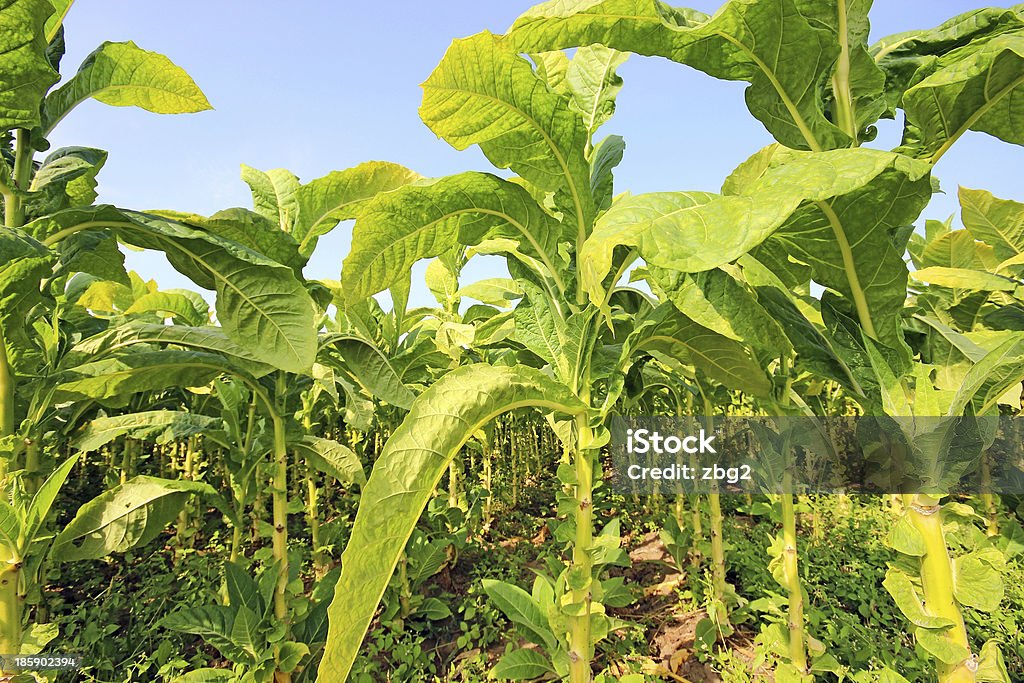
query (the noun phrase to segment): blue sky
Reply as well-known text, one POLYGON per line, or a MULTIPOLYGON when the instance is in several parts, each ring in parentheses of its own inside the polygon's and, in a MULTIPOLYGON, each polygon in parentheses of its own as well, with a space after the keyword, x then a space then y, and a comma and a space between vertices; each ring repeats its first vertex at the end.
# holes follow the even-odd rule
MULTIPOLYGON (((529 0, 458 0, 367 2, 236 0, 176 0, 172 3, 119 0, 82 0, 74 5, 65 23, 68 50, 64 64, 68 74, 102 40, 133 40, 144 48, 165 53, 193 76, 216 109, 196 115, 164 116, 87 102, 65 119, 52 137, 54 145, 84 145, 107 149, 111 156, 100 177, 99 201, 137 209, 163 208, 209 214, 231 206, 251 206, 248 188, 239 178, 240 163, 264 169, 285 166, 305 181, 373 159, 396 161, 428 176, 492 168, 476 149, 458 152, 436 138, 417 118, 422 83, 453 39, 486 29, 500 33, 530 4, 529 0)), ((683 66, 659 59, 633 57, 619 70, 625 81, 616 116, 599 134, 623 134, 627 143, 626 157, 616 173, 616 191, 717 190, 732 168, 772 139, 743 106, 744 83, 719 81, 683 66)), ((942 159, 935 170, 947 194, 936 196, 924 216, 943 219, 956 211, 956 185, 988 189, 998 196, 1021 200, 1020 169, 1024 168, 1024 150, 982 134, 969 133, 942 159)), ((928 27, 981 4, 957 0, 876 0, 872 15, 872 39, 900 31, 928 27)), ((305 272, 309 278, 338 278, 352 228, 347 223, 323 240, 305 272)), ((166 287, 195 287, 174 271, 158 253, 128 253, 128 266, 166 287)), ((499 261, 483 260, 466 271, 464 281, 503 275, 499 261)), ((875 146, 890 147, 898 143, 899 123, 883 121, 875 146)), ((690 6, 712 13, 720 3, 700 0, 690 6)), ((429 296, 421 286, 413 303, 427 303, 429 296)))

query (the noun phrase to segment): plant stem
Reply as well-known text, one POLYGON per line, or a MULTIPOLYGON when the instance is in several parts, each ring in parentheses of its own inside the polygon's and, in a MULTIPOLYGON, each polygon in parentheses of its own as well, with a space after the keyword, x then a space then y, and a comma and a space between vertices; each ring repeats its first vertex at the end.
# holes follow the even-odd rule
MULTIPOLYGON (((22 639, 22 601, 18 591, 22 560, 14 550, 4 544, 0 546, 0 654, 20 654, 22 639)), ((6 668, 1 673, 10 673, 6 668)))
MULTIPOLYGON (((287 388, 284 373, 278 373, 276 391, 277 404, 271 416, 274 436, 274 473, 271 482, 273 515, 273 542, 272 546, 277 574, 277 581, 274 593, 274 615, 278 621, 287 624, 288 618, 288 603, 286 593, 289 573, 287 545, 288 535, 287 523, 288 499, 288 469, 287 446, 283 404, 287 388)), ((291 674, 278 670, 275 674, 275 683, 291 683, 291 674)), ((275 658, 279 660, 279 649, 275 645, 275 658)))
MULTIPOLYGON (((954 587, 952 563, 943 532, 939 499, 925 494, 908 496, 906 502, 906 512, 911 523, 924 540, 926 552, 920 559, 920 572, 926 610, 930 615, 947 618, 954 623, 942 633, 942 637, 970 652, 970 647, 962 614, 954 596, 954 587)), ((951 665, 936 660, 936 666, 939 683, 975 683, 975 673, 967 667, 970 657, 959 663, 951 665)))
POLYGON ((788 595, 788 622, 790 663, 803 673, 807 673, 807 655, 805 646, 803 593, 799 572, 796 522, 794 496, 789 490, 791 486, 791 475, 788 470, 784 475, 784 492, 781 497, 783 536, 783 569, 788 595))
MULTIPOLYGON (((13 435, 15 430, 15 414, 14 410, 15 390, 15 381, 12 369, 8 361, 4 333, 2 326, 0 326, 0 437, 13 435)), ((6 475, 6 462, 3 466, 6 475)))
POLYGON ((24 207, 19 192, 27 191, 31 172, 32 154, 29 142, 29 131, 19 128, 16 132, 15 151, 15 163, 13 171, 13 188, 9 188, 4 192, 5 210, 5 226, 12 228, 24 226, 24 207))
MULTIPOLYGON (((592 499, 593 477, 593 463, 591 451, 580 448, 581 444, 590 442, 592 434, 586 415, 576 417, 577 435, 577 446, 575 456, 575 471, 577 480, 576 533, 571 569, 580 577, 592 578, 593 504, 592 499)), ((591 599, 591 581, 587 581, 585 587, 572 590, 572 601, 576 606, 583 605, 580 614, 571 618, 570 629, 570 683, 591 683, 591 625, 590 621, 591 599)))

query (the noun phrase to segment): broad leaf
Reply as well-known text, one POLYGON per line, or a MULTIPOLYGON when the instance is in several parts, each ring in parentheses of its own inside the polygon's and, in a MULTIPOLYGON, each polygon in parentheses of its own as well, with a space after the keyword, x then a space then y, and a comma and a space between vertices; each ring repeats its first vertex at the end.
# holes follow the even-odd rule
POLYGON ((25 516, 24 537, 27 543, 34 541, 36 536, 50 512, 54 502, 73 468, 79 462, 79 456, 76 454, 64 460, 46 479, 32 498, 25 516))
POLYGON ((392 435, 378 459, 363 493, 350 540, 343 555, 342 572, 330 610, 330 629, 319 674, 332 680, 346 679, 367 628, 400 557, 422 511, 447 468, 448 463, 476 431, 498 415, 517 408, 533 406, 570 414, 581 414, 587 409, 569 390, 538 371, 521 366, 513 368, 472 365, 451 372, 418 397, 401 426, 392 435))
POLYGON ((524 649, 515 650, 502 656, 492 671, 494 677, 500 680, 522 681, 527 680, 533 680, 554 672, 553 667, 539 651, 524 649))
POLYGON ((254 209, 256 212, 272 221, 283 231, 290 234, 298 211, 295 195, 300 186, 298 178, 289 171, 282 169, 272 169, 264 172, 243 164, 241 168, 241 179, 248 184, 252 193, 254 209))
POLYGON ((552 272, 559 273, 557 245, 562 230, 559 224, 543 210, 523 187, 489 174, 470 172, 444 178, 429 184, 407 186, 378 196, 367 204, 360 213, 353 232, 352 250, 345 259, 342 276, 344 295, 351 300, 358 300, 387 288, 401 279, 418 260, 441 255, 459 245, 476 245, 488 237, 506 237, 518 240, 524 253, 543 260, 552 272))
POLYGON ((319 238, 333 229, 340 221, 355 218, 360 206, 379 193, 389 191, 421 179, 418 174, 397 164, 387 162, 371 161, 343 171, 336 171, 301 186, 290 198, 296 212, 289 232, 298 244, 299 252, 305 260, 311 256, 319 238))
POLYGON ((976 190, 960 187, 958 194, 962 210, 962 218, 965 228, 973 238, 990 246, 999 260, 1004 262, 1014 259, 1024 253, 1024 204, 1009 200, 1000 199, 985 190, 976 190))
POLYGON ((574 55, 566 70, 566 84, 571 97, 570 106, 580 113, 590 135, 611 118, 615 109, 615 99, 622 87, 623 82, 615 70, 627 60, 628 54, 597 44, 579 48, 574 55))
POLYGON ((105 42, 85 59, 74 77, 46 97, 43 108, 43 129, 46 134, 79 103, 91 97, 110 106, 136 106, 155 113, 170 114, 198 112, 212 108, 206 97, 187 73, 164 56, 138 47, 133 41, 121 42, 105 42))
POLYGON ((70 561, 100 558, 114 552, 122 552, 151 541, 174 519, 190 495, 215 495, 215 491, 209 485, 197 482, 165 480, 146 476, 138 476, 101 494, 81 507, 75 517, 58 535, 51 550, 51 557, 58 561, 70 561))
POLYGON ((399 375, 387 357, 372 343, 357 337, 334 336, 326 340, 324 345, 330 349, 321 356, 323 363, 343 373, 362 389, 367 398, 382 400, 399 408, 408 409, 416 396, 402 381, 399 375))
POLYGON ((333 440, 309 435, 305 435, 300 441, 292 442, 293 446, 299 454, 306 458, 312 466, 335 479, 340 484, 357 484, 364 487, 366 481, 366 477, 361 463, 358 457, 351 449, 333 440))
POLYGON ((71 445, 80 452, 93 451, 122 436, 143 440, 158 438, 162 441, 182 439, 222 427, 221 419, 181 411, 157 410, 106 417, 94 418, 84 429, 76 435, 71 445))
POLYGON ((941 157, 956 140, 968 130, 982 131, 1011 143, 1024 144, 1024 107, 1021 103, 1024 81, 1024 34, 1005 34, 994 37, 977 49, 965 48, 941 57, 934 72, 904 93, 903 102, 907 123, 903 148, 912 155, 934 161, 941 157))
POLYGON ((156 313, 165 318, 172 318, 185 326, 200 327, 210 323, 210 316, 208 308, 202 297, 195 293, 187 290, 166 290, 147 294, 137 299, 125 311, 126 316, 137 313, 156 313))
POLYGON ((547 618, 529 593, 515 585, 496 580, 484 579, 482 583, 484 589, 493 604, 534 643, 552 649, 556 646, 556 638, 552 632, 547 618))
POLYGON ((793 0, 731 0, 711 17, 692 10, 675 9, 655 0, 592 0, 582 3, 560 0, 551 0, 526 11, 509 30, 509 38, 521 52, 538 52, 599 43, 618 50, 663 57, 691 66, 718 78, 750 82, 745 98, 751 111, 781 143, 794 148, 818 150, 846 146, 850 139, 825 117, 823 85, 840 51, 835 34, 817 22, 813 25, 793 0))
POLYGON ((204 386, 225 371, 224 361, 220 356, 192 351, 166 349, 157 351, 121 352, 100 360, 89 362, 63 371, 56 378, 58 382, 53 399, 59 402, 91 399, 102 401, 118 398, 123 399, 135 393, 163 390, 170 387, 204 386))
POLYGON ((15 128, 31 129, 38 125, 40 120, 40 102, 47 91, 59 78, 46 57, 47 41, 44 34, 44 24, 53 13, 53 7, 48 0, 0 0, 0 132, 15 128))
POLYGON ((71 209, 33 222, 26 228, 29 232, 52 243, 69 234, 88 228, 106 228, 115 230, 120 239, 136 246, 164 251, 173 266, 200 286, 217 291, 217 318, 227 334, 261 360, 289 372, 308 372, 316 352, 316 331, 314 319, 314 305, 308 293, 289 268, 237 243, 214 234, 198 230, 173 220, 107 206, 99 206, 88 209, 71 209))
POLYGON ((576 226, 591 225, 594 210, 589 187, 590 169, 584 154, 588 137, 586 125, 582 117, 568 106, 564 97, 550 91, 545 83, 511 44, 500 37, 484 32, 468 38, 454 41, 439 65, 423 84, 424 96, 419 115, 430 129, 458 150, 477 144, 495 166, 510 169, 541 189, 551 192, 564 191, 566 209, 576 226))

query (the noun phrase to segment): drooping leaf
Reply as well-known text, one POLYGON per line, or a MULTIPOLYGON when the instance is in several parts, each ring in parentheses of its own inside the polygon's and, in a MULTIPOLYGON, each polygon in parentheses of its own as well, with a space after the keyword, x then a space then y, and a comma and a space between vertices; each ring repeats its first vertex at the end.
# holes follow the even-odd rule
POLYGON ((976 190, 960 187, 958 195, 962 210, 962 218, 965 228, 973 238, 990 246, 999 260, 1005 262, 1020 256, 1024 251, 1024 204, 1009 200, 1000 199, 985 190, 976 190))
POLYGON ((105 42, 86 57, 75 76, 45 98, 43 109, 43 129, 46 134, 79 103, 91 97, 106 104, 116 106, 136 106, 155 113, 170 114, 198 112, 212 108, 206 97, 187 73, 164 56, 138 47, 133 41, 121 42, 105 42))
POLYGON ((603 299, 602 283, 610 268, 615 246, 634 246, 649 264, 686 272, 701 272, 731 262, 763 242, 784 225, 826 251, 811 253, 826 270, 828 285, 850 292, 848 273, 870 266, 873 277, 854 289, 882 287, 890 294, 892 271, 877 268, 879 254, 896 251, 880 226, 865 221, 881 212, 876 208, 868 209, 869 202, 895 203, 880 215, 892 221, 920 211, 930 194, 926 167, 893 154, 861 148, 818 153, 778 152, 760 177, 740 188, 741 194, 719 195, 704 192, 662 193, 622 197, 600 219, 580 255, 583 283, 595 303, 603 299), (871 259, 862 263, 855 258, 847 271, 836 229, 871 259), (826 204, 839 216, 835 229, 818 204, 826 204), (877 229, 879 234, 865 245, 857 237, 877 229))
POLYGON ((114 230, 122 240, 139 247, 164 251, 173 266, 200 286, 217 291, 217 317, 224 330, 233 340, 249 349, 254 356, 283 370, 291 372, 308 372, 316 352, 316 331, 314 319, 314 305, 308 293, 290 269, 252 250, 220 236, 193 228, 173 220, 107 206, 98 206, 87 209, 71 209, 32 222, 26 227, 30 234, 54 242, 64 235, 81 230, 83 225, 114 230))
POLYGON ((454 41, 438 66, 423 84, 424 94, 420 115, 429 128, 458 150, 477 144, 495 166, 510 169, 541 189, 551 192, 563 192, 566 198, 566 209, 577 226, 590 225, 594 211, 589 187, 590 169, 584 154, 587 138, 587 129, 582 117, 567 106, 566 98, 550 91, 545 83, 511 44, 500 37, 484 32, 468 38, 454 41))
POLYGON ((503 655, 492 671, 493 675, 499 680, 507 680, 516 681, 533 680, 554 672, 553 668, 546 658, 538 651, 522 648, 503 655))
POLYGON ((930 615, 925 611, 922 600, 919 596, 909 576, 899 569, 891 568, 887 571, 883 585, 892 597, 897 606, 907 619, 917 626, 927 629, 932 628, 941 628, 952 626, 953 622, 949 619, 930 615))
POLYGON ((38 125, 40 120, 40 102, 47 91, 58 79, 58 74, 51 66, 46 56, 48 41, 45 36, 44 25, 53 12, 53 7, 48 0, 1 0, 0 5, 0 132, 15 128, 31 129, 38 125))
POLYGON ((220 419, 198 414, 180 411, 156 410, 93 419, 81 432, 77 433, 71 445, 79 452, 94 451, 106 444, 122 436, 129 436, 134 439, 145 440, 159 437, 163 439, 182 439, 222 427, 220 419))
POLYGON ((366 477, 358 457, 351 449, 333 440, 305 434, 301 441, 293 442, 292 446, 300 453, 315 467, 322 472, 332 477, 342 484, 357 484, 364 487, 366 481, 366 477))
POLYGON ((319 675, 335 680, 346 679, 367 628, 419 516, 450 461, 472 434, 499 414, 517 408, 531 406, 577 415, 586 409, 569 390, 538 371, 521 366, 513 368, 472 365, 451 372, 418 397, 402 425, 393 433, 376 463, 364 491, 349 543, 343 556, 342 571, 330 610, 330 627, 319 675))
POLYGON ((81 507, 75 517, 57 536, 51 550, 51 557, 58 561, 70 561, 100 558, 114 552, 122 552, 152 541, 178 513, 190 495, 215 495, 215 491, 206 483, 178 480, 167 480, 145 476, 137 476, 101 494, 81 507))
POLYGON ((611 205, 614 193, 613 186, 613 170, 622 160, 626 146, 623 137, 616 135, 611 135, 597 144, 591 155, 591 191, 593 195, 597 211, 606 211, 611 205))
POLYGON ((201 327, 210 323, 210 317, 208 308, 200 295, 184 290, 174 291, 167 290, 147 294, 137 299, 125 311, 126 316, 135 313, 157 313, 164 317, 169 317, 182 324, 194 327, 201 327))
POLYGON ((471 172, 443 178, 430 184, 411 185, 377 196, 362 209, 353 232, 352 250, 344 261, 342 280, 345 297, 358 300, 382 290, 395 283, 419 260, 440 255, 459 245, 477 245, 486 237, 505 237, 518 240, 523 253, 545 260, 552 272, 557 272, 561 260, 556 249, 562 229, 522 187, 488 174, 471 172))
POLYGON ((513 301, 522 298, 523 294, 522 288, 515 280, 506 278, 491 278, 474 282, 460 288, 457 293, 459 297, 468 297, 492 306, 506 307, 513 301))
POLYGON ((175 386, 204 386, 225 370, 224 358, 213 354, 190 351, 165 349, 167 350, 118 353, 104 359, 90 362, 65 370, 58 376, 54 399, 58 401, 75 401, 89 399, 104 401, 117 398, 121 399, 136 393, 161 390, 175 386))
POLYGON ((335 336, 328 340, 331 352, 324 354, 322 359, 324 363, 348 376, 356 385, 360 387, 368 398, 379 399, 398 407, 408 410, 416 396, 403 382, 389 360, 372 342, 356 337, 335 336))
POLYGON ((92 205, 96 198, 97 175, 107 160, 107 152, 99 149, 82 147, 66 147, 57 150, 47 157, 33 177, 29 189, 29 195, 26 200, 26 215, 31 218, 69 208, 92 205))
POLYGON ((969 130, 985 132, 1007 142, 1024 145, 1024 107, 1021 103, 1021 88, 1024 84, 1024 34, 1003 34, 992 38, 976 49, 964 48, 939 58, 936 70, 904 93, 902 102, 907 122, 902 149, 915 157, 936 160, 962 135, 969 130))
POLYGON ((746 101, 751 111, 782 144, 799 149, 831 149, 847 145, 850 139, 824 116, 823 87, 840 49, 835 35, 819 22, 813 25, 793 0, 731 0, 711 17, 692 10, 675 9, 655 0, 604 0, 581 3, 551 0, 524 12, 509 31, 509 38, 521 52, 538 52, 599 43, 616 50, 663 57, 692 66, 720 79, 748 81, 746 101))
POLYGON ((388 162, 372 161, 341 171, 336 171, 299 187, 290 198, 295 208, 294 221, 289 231, 298 244, 299 252, 305 260, 311 256, 319 238, 334 228, 340 221, 355 218, 360 206, 379 193, 389 191, 421 179, 418 174, 400 165, 388 162))
POLYGON ((70 368, 96 360, 98 354, 108 354, 140 344, 166 344, 227 356, 220 364, 225 370, 237 368, 254 377, 260 377, 272 371, 273 367, 257 360, 249 350, 231 340, 219 327, 196 327, 130 322, 120 326, 109 328, 96 336, 88 338, 75 345, 61 363, 61 368, 70 368))
MULTIPOLYGON (((159 621, 160 626, 175 631, 201 636, 203 640, 219 650, 222 655, 236 661, 255 664, 250 655, 234 641, 232 634, 237 608, 217 605, 210 605, 196 608, 181 609, 168 615, 159 621)), ((208 679, 204 676, 201 681, 220 679, 208 679)))
POLYGON ((615 99, 622 87, 623 80, 615 71, 628 59, 628 54, 598 44, 578 48, 568 65, 565 78, 567 87, 571 97, 570 106, 581 114, 589 134, 593 135, 596 130, 610 119, 615 109, 615 99))
POLYGON ((950 268, 935 266, 910 272, 914 279, 931 284, 951 288, 957 288, 984 291, 1014 291, 1019 285, 1014 280, 994 274, 982 271, 959 268, 950 268))
POLYGON ((996 407, 1001 397, 1012 387, 1024 381, 1024 340, 1018 335, 1014 335, 991 351, 971 367, 964 378, 963 383, 954 397, 949 410, 949 415, 960 415, 969 403, 973 404, 974 412, 979 415, 986 415, 996 407))
POLYGON ((59 257, 58 273, 62 275, 74 273, 83 273, 124 285, 130 285, 129 278, 124 266, 124 254, 121 252, 115 236, 110 231, 97 230, 76 233, 61 241, 58 247, 59 257))

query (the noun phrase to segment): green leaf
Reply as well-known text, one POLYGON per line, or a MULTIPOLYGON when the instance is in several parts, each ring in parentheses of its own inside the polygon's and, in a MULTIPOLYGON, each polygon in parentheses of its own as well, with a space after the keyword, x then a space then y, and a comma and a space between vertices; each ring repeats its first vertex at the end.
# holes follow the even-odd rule
POLYGON ((903 515, 894 524, 886 539, 886 544, 898 552, 914 557, 924 557, 927 551, 924 538, 910 521, 907 515, 903 515))
POLYGON ((233 623, 238 608, 211 605, 196 608, 182 609, 172 613, 159 621, 160 626, 175 631, 197 635, 214 647, 218 649, 223 656, 234 661, 254 663, 246 652, 235 644, 231 636, 233 623))
POLYGON ((322 362, 344 374, 360 387, 366 397, 381 400, 400 408, 407 409, 412 405, 415 395, 402 381, 400 376, 387 357, 373 343, 358 337, 337 335, 324 340, 324 346, 330 348, 322 357, 322 362))
POLYGON ((830 149, 847 145, 850 139, 827 119, 822 109, 823 87, 840 52, 836 35, 818 22, 812 26, 803 9, 791 0, 759 1, 732 0, 711 17, 692 10, 675 9, 655 0, 592 0, 582 3, 560 0, 551 0, 524 12, 509 31, 509 38, 520 52, 539 52, 599 43, 615 49, 650 56, 660 56, 697 68, 716 78, 747 81, 746 102, 751 111, 781 143, 796 149, 830 149))
POLYGON ((475 245, 490 237, 506 237, 519 240, 523 253, 544 260, 551 272, 558 273, 561 260, 556 250, 561 231, 559 224, 543 210, 523 187, 489 174, 470 172, 444 178, 428 184, 409 185, 377 196, 361 210, 353 232, 352 249, 344 262, 342 280, 345 296, 351 300, 358 300, 387 288, 397 282, 418 260, 439 256, 460 245, 475 245))
POLYGON ((579 48, 568 65, 565 77, 568 90, 571 96, 570 106, 579 112, 590 135, 611 118, 615 109, 615 99, 622 87, 624 81, 615 71, 628 59, 628 54, 611 49, 599 44, 579 48))
POLYGON ((933 629, 944 628, 954 625, 953 621, 944 617, 933 616, 926 613, 923 603, 909 577, 904 572, 891 567, 886 573, 883 585, 892 597, 899 609, 910 622, 924 629, 933 629))
POLYGON ((969 234, 975 239, 992 247, 999 260, 1006 261, 1019 257, 1024 251, 1024 204, 1009 200, 1000 199, 985 190, 976 190, 960 187, 958 194, 962 210, 962 220, 969 234))
POLYGON ((262 600, 257 583, 245 568, 234 562, 229 562, 224 565, 225 569, 225 584, 228 596, 229 605, 233 608, 239 608, 243 607, 258 615, 262 615, 267 607, 262 600))
POLYGON ((499 680, 510 680, 515 681, 532 680, 555 671, 548 660, 539 651, 523 648, 503 655, 492 671, 493 675, 499 680))
POLYGON ((48 42, 45 36, 44 25, 53 12, 53 7, 48 0, 1 0, 0 5, 0 132, 14 128, 31 129, 40 124, 40 104, 46 92, 60 78, 45 56, 48 42))
POLYGON ((567 388, 535 370, 521 366, 511 368, 472 364, 449 373, 418 397, 404 421, 388 440, 363 491, 350 540, 343 555, 342 572, 330 610, 330 629, 320 669, 321 675, 343 681, 348 674, 373 615, 408 540, 426 504, 455 454, 478 429, 500 414, 521 407, 534 406, 570 414, 581 414, 587 409, 567 388))
POLYGON ((985 132, 1007 142, 1024 145, 1024 108, 1021 104, 1021 87, 1024 83, 1024 34, 1003 34, 986 41, 977 49, 958 50, 939 58, 932 73, 905 92, 902 102, 907 122, 903 150, 914 156, 934 161, 941 157, 957 139, 969 130, 985 132))
POLYGON ((980 683, 1011 683, 1011 679, 1002 656, 998 641, 990 640, 983 645, 979 654, 977 671, 975 673, 976 680, 980 683))
MULTIPOLYGON (((974 552, 954 558, 954 596, 960 604, 986 612, 996 611, 1004 595, 1004 587, 1000 573, 1001 565, 997 568, 980 553, 974 552)), ((996 551, 996 555, 1002 560, 1002 554, 996 551)))
POLYGON ((319 238, 332 230, 340 221, 355 218, 360 207, 379 193, 396 189, 420 179, 419 174, 397 164, 387 162, 371 161, 343 171, 336 171, 299 187, 290 198, 295 208, 294 222, 288 230, 299 246, 299 253, 307 260, 312 254, 319 238))
POLYGON ((0 540, 9 552, 13 552, 19 548, 19 539, 22 533, 23 526, 18 513, 12 505, 4 498, 0 498, 0 540))
POLYGON ((78 452, 87 452, 94 451, 121 436, 127 435, 135 439, 146 440, 160 437, 161 441, 182 439, 222 427, 222 421, 218 418, 180 411, 156 410, 93 419, 83 430, 77 433, 71 444, 78 452))
POLYGON ((967 289, 982 291, 1014 291, 1018 285, 1014 280, 990 273, 962 268, 949 268, 937 266, 933 266, 910 272, 914 279, 943 287, 967 289))
POLYGON ((148 391, 157 391, 176 386, 204 386, 225 371, 223 358, 212 354, 169 349, 165 350, 119 353, 104 359, 86 363, 60 372, 54 398, 58 402, 91 399, 102 401, 148 391))
POLYGON ((249 185, 252 195, 255 212, 271 220, 283 231, 290 234, 298 211, 297 201, 295 195, 300 186, 299 179, 289 171, 282 169, 272 169, 265 172, 242 164, 241 169, 241 179, 249 185))
POLYGON ((960 388, 953 399, 948 414, 957 415, 962 414, 969 403, 973 404, 975 414, 986 415, 995 408, 1000 398, 1013 386, 1024 380, 1024 340, 1015 334, 995 348, 974 364, 967 373, 960 388))
POLYGON ((79 460, 78 453, 64 460, 46 479, 32 498, 25 517, 24 530, 24 537, 27 543, 34 541, 36 536, 46 519, 59 493, 71 471, 79 460))
POLYGON ((45 98, 43 109, 43 127, 45 135, 78 104, 90 97, 111 106, 136 106, 151 112, 163 114, 192 113, 212 108, 206 97, 187 73, 164 56, 138 47, 133 41, 121 42, 105 42, 86 57, 75 76, 45 98))
POLYGON ((641 351, 647 351, 695 367, 713 379, 732 389, 739 389, 751 394, 765 396, 771 392, 771 384, 756 358, 743 344, 725 337, 694 322, 681 313, 672 304, 662 304, 638 324, 623 345, 622 358, 629 358, 641 351))
POLYGON ((337 480, 341 484, 348 484, 355 483, 361 486, 365 485, 366 479, 361 462, 356 454, 349 448, 333 440, 309 435, 304 435, 301 441, 292 442, 292 446, 310 462, 315 468, 337 480))
POLYGON ((313 362, 317 346, 314 305, 308 293, 289 268, 237 243, 166 218, 103 206, 87 209, 71 209, 32 222, 26 229, 32 234, 56 243, 63 235, 90 227, 114 229, 122 240, 139 247, 164 251, 173 266, 200 286, 217 292, 217 317, 224 330, 234 341, 250 350, 253 356, 282 370, 300 373, 308 372, 313 362))
POLYGON ((289 641, 280 644, 278 654, 278 666, 279 670, 286 673, 293 672, 299 665, 303 658, 310 654, 310 649, 306 644, 299 642, 289 641))
POLYGON ((147 294, 135 300, 129 308, 124 311, 126 315, 138 313, 158 313, 162 317, 171 318, 187 326, 200 327, 210 323, 209 311, 202 297, 195 293, 184 290, 175 291, 167 290, 147 294))
POLYGON ((48 44, 54 39, 62 26, 64 20, 74 1, 75 0, 49 0, 55 11, 47 20, 45 26, 45 38, 48 44))
POLYGON ((940 631, 923 628, 915 629, 915 636, 918 643, 922 648, 942 663, 953 666, 962 663, 972 655, 967 648, 948 637, 940 631))
POLYGON ((101 494, 81 507, 75 517, 57 536, 51 550, 51 557, 57 561, 70 561, 101 558, 114 552, 122 552, 150 542, 174 519, 190 495, 215 495, 215 491, 209 485, 199 482, 167 480, 146 476, 137 476, 101 494))
POLYGON ((43 361, 29 333, 31 328, 25 323, 30 317, 30 311, 43 301, 39 285, 40 281, 52 273, 53 257, 45 247, 19 230, 0 227, 0 329, 3 333, 8 361, 17 374, 35 375, 43 361))
POLYGON ((482 583, 484 589, 493 604, 499 608, 506 617, 516 625, 531 642, 552 649, 556 646, 556 638, 552 631, 547 618, 529 593, 515 585, 500 581, 484 579, 482 583))
POLYGON ((652 266, 648 266, 649 278, 664 295, 661 300, 668 300, 695 322, 726 337, 764 350, 775 356, 787 353, 791 350, 791 346, 781 327, 760 304, 748 288, 725 270, 715 269, 694 274, 679 273, 652 266))
POLYGON ((231 669, 205 668, 200 668, 189 671, 184 674, 173 679, 173 683, 237 683, 238 677, 231 669))
POLYGON ((431 130, 460 151, 476 143, 495 166, 510 169, 544 191, 565 193, 567 210, 578 227, 591 225, 594 209, 589 187, 590 169, 584 154, 588 135, 584 119, 569 107, 566 98, 550 91, 545 83, 510 43, 485 31, 471 37, 454 41, 438 66, 423 84, 424 96, 419 116, 431 130))
POLYGON ((99 230, 76 233, 61 241, 58 247, 59 258, 58 273, 65 276, 74 273, 84 273, 127 286, 131 284, 124 266, 124 255, 120 249, 115 236, 110 231, 99 230))

